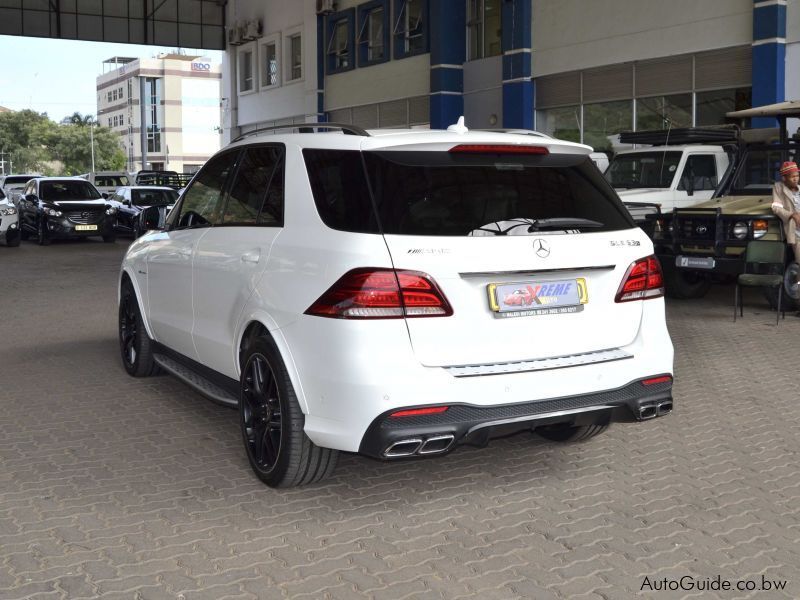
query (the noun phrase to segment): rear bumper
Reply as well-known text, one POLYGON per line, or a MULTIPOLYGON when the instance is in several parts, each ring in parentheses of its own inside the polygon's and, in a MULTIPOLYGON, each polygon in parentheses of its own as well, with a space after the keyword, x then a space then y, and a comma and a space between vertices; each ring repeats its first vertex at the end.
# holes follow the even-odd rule
POLYGON ((359 449, 360 453, 380 459, 392 459, 445 454, 461 444, 484 444, 492 437, 552 424, 584 425, 644 421, 672 412, 672 378, 667 382, 645 385, 639 380, 617 389, 517 404, 487 407, 456 405, 441 413, 402 417, 391 416, 396 410, 388 411, 376 418, 366 431, 359 449))

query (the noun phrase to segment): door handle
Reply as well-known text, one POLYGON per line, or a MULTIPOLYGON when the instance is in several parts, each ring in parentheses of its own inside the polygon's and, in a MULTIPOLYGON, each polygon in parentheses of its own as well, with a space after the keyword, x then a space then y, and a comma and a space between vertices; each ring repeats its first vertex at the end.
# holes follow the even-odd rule
POLYGON ((260 249, 254 249, 243 254, 241 257, 242 262, 252 263, 254 264, 259 262, 260 258, 260 249))

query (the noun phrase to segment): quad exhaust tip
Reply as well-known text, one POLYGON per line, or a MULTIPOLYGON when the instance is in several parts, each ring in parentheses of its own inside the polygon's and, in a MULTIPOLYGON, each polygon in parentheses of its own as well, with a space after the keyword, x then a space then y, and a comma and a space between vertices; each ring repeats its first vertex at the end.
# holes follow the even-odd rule
POLYGON ((430 455, 442 453, 448 450, 452 445, 455 439, 453 434, 443 434, 429 437, 424 439, 420 438, 410 438, 397 441, 393 443, 385 449, 383 455, 387 458, 394 458, 407 457, 415 455, 430 455))
POLYGON ((672 400, 665 400, 660 402, 644 404, 639 406, 639 416, 640 420, 647 420, 666 415, 672 412, 673 408, 673 404, 672 400))

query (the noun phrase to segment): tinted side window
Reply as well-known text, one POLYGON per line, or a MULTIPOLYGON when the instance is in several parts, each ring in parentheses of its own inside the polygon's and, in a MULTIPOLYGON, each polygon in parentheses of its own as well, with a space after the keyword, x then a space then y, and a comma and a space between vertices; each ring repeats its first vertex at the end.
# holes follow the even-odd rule
POLYGON ((303 153, 316 206, 321 219, 330 228, 347 231, 363 233, 376 233, 380 231, 372 206, 360 152, 354 151, 307 149, 303 153))
POLYGON ((183 199, 174 221, 174 227, 179 228, 213 225, 219 221, 223 206, 223 193, 228 177, 232 170, 239 152, 235 150, 212 158, 197 175, 190 186, 183 195, 183 199))
POLYGON ((279 184, 276 180, 274 191, 272 182, 275 178, 276 168, 282 160, 283 148, 274 146, 249 147, 244 153, 229 193, 223 221, 224 225, 239 225, 276 224, 280 221, 283 198, 282 191, 282 176, 279 184), (277 204, 278 214, 265 212, 267 199, 272 199, 273 205, 277 204))

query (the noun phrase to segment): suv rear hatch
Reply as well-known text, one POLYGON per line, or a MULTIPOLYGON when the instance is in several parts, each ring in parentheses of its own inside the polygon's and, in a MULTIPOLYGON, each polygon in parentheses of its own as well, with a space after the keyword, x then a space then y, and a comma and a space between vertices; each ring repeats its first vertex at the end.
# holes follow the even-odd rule
POLYGON ((594 353, 630 344, 638 333, 642 310, 641 302, 614 302, 628 265, 649 253, 649 240, 634 224, 615 194, 586 154, 550 154, 545 150, 508 154, 501 148, 461 146, 443 152, 437 144, 436 150, 394 148, 362 152, 370 186, 364 191, 356 181, 362 156, 353 151, 304 150, 317 206, 324 221, 333 222, 319 198, 326 196, 326 164, 349 171, 347 196, 374 198, 373 211, 362 205, 363 219, 347 220, 354 231, 383 233, 396 271, 418 271, 430 276, 453 308, 453 315, 442 317, 405 318, 415 356, 426 366, 487 365, 594 353))

